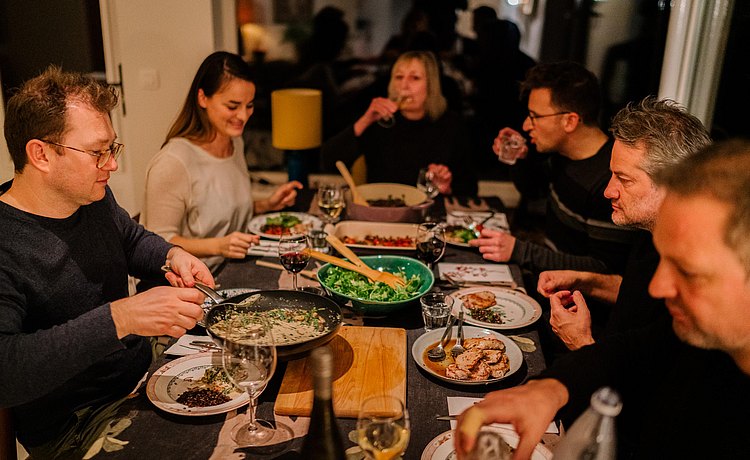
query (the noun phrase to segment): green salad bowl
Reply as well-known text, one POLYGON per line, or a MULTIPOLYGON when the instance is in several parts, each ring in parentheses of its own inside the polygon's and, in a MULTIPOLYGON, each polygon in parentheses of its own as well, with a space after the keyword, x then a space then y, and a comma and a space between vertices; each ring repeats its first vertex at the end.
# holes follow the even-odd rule
POLYGON ((413 275, 418 275, 421 283, 411 297, 401 300, 387 301, 366 299, 341 290, 344 285, 335 286, 327 282, 329 271, 334 267, 330 264, 325 264, 317 271, 317 277, 321 285, 334 299, 341 303, 351 300, 354 311, 367 316, 386 316, 410 306, 418 306, 418 300, 433 287, 434 279, 433 272, 424 264, 414 258, 392 255, 377 255, 373 256, 364 256, 360 257, 363 262, 370 267, 377 270, 393 273, 403 272, 408 281, 413 275))

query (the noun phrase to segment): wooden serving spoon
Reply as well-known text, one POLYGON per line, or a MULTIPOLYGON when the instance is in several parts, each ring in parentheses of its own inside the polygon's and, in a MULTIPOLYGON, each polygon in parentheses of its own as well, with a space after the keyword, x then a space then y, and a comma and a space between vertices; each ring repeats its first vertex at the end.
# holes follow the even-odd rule
POLYGON ((351 191, 352 195, 352 199, 354 203, 363 206, 370 206, 367 202, 361 195, 358 190, 356 185, 348 169, 345 164, 341 161, 336 161, 336 166, 342 176, 348 185, 351 191))
POLYGON ((399 278, 397 278, 398 282, 388 277, 382 277, 383 272, 367 267, 361 267, 343 259, 313 250, 309 250, 310 256, 318 260, 332 264, 361 274, 373 281, 377 281, 382 282, 394 289, 405 285, 405 282, 399 278))
POLYGON ((369 277, 368 278, 385 283, 392 287, 406 285, 405 281, 397 275, 387 272, 376 270, 368 266, 342 241, 336 235, 328 235, 326 238, 327 242, 343 256, 345 257, 355 265, 369 271, 371 275, 364 275, 369 277))

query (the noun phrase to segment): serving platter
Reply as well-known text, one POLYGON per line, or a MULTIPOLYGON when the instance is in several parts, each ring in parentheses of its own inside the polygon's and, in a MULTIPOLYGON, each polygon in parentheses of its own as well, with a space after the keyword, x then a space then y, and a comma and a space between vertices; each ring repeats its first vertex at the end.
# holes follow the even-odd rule
POLYGON ((317 217, 306 213, 294 212, 277 212, 273 213, 262 214, 252 218, 248 226, 248 231, 257 235, 267 238, 276 240, 280 239, 280 235, 263 232, 262 227, 266 225, 267 220, 280 217, 282 214, 297 217, 301 222, 302 228, 293 231, 293 234, 305 234, 315 228, 321 228, 323 224, 321 220, 317 217))
POLYGON ((147 397, 156 407, 167 412, 179 415, 194 416, 205 416, 225 413, 239 408, 249 403, 248 394, 235 388, 229 395, 230 401, 216 406, 198 407, 190 407, 177 402, 177 398, 185 391, 197 385, 207 369, 217 368, 223 372, 220 353, 205 352, 187 356, 171 361, 160 368, 149 378, 146 388, 147 397))
POLYGON ((418 225, 406 223, 393 223, 385 222, 379 223, 364 221, 343 221, 335 224, 333 234, 343 241, 348 246, 353 248, 374 249, 382 249, 404 251, 414 251, 416 248, 415 243, 418 225), (379 243, 367 244, 363 242, 368 236, 377 238, 381 240, 399 238, 410 239, 411 243, 407 246, 395 246, 389 245, 385 240, 379 243), (362 243, 356 242, 346 242, 351 240, 362 241, 362 243))
MULTIPOLYGON (((508 372, 501 378, 494 378, 483 380, 461 380, 448 377, 433 369, 434 363, 431 363, 425 355, 425 351, 435 345, 440 339, 444 331, 444 328, 437 329, 427 332, 416 339, 412 346, 412 357, 420 368, 439 379, 453 384, 470 386, 492 384, 507 378, 513 374, 520 368, 523 363, 523 355, 520 349, 513 340, 501 334, 491 330, 468 326, 463 326, 464 338, 487 337, 494 337, 504 342, 506 348, 505 352, 508 356, 510 368, 508 372)), ((450 360, 450 350, 455 342, 454 338, 445 349, 447 358, 445 359, 450 360)), ((454 325, 452 337, 456 338, 458 328, 454 325)))
MULTIPOLYGON (((452 460, 457 458, 455 453, 454 440, 454 430, 448 430, 435 437, 425 448, 422 453, 421 460, 452 460)), ((520 439, 518 435, 514 430, 502 427, 488 426, 482 429, 499 433, 502 437, 514 450, 518 445, 520 439)), ((552 460, 553 454, 544 444, 538 443, 531 455, 531 460, 552 460)))
POLYGON ((481 320, 473 317, 471 309, 464 307, 465 317, 465 322, 473 325, 491 329, 504 330, 520 328, 533 324, 541 317, 542 309, 538 302, 526 294, 515 290, 498 287, 489 286, 485 287, 476 287, 461 289, 452 294, 455 300, 453 309, 454 315, 457 315, 464 303, 461 297, 482 292, 491 292, 495 297, 495 305, 487 308, 494 313, 502 317, 502 323, 498 323, 481 320))

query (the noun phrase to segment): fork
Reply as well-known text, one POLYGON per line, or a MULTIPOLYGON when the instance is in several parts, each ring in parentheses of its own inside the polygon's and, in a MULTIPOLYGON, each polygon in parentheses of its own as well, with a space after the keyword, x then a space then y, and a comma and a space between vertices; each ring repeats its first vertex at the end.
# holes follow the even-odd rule
POLYGON ((451 355, 455 358, 464 352, 465 350, 463 346, 463 337, 464 339, 463 328, 464 314, 463 309, 459 312, 457 331, 457 340, 454 346, 451 350, 451 355))

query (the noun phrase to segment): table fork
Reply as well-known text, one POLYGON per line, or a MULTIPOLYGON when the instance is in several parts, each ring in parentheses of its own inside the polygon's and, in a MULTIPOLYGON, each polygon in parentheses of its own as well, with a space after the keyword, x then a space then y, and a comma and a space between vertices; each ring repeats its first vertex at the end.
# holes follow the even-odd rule
POLYGON ((451 350, 451 353, 454 358, 462 354, 465 350, 463 346, 463 337, 464 339, 463 328, 464 314, 463 310, 461 310, 458 317, 457 336, 457 340, 454 346, 451 350))

